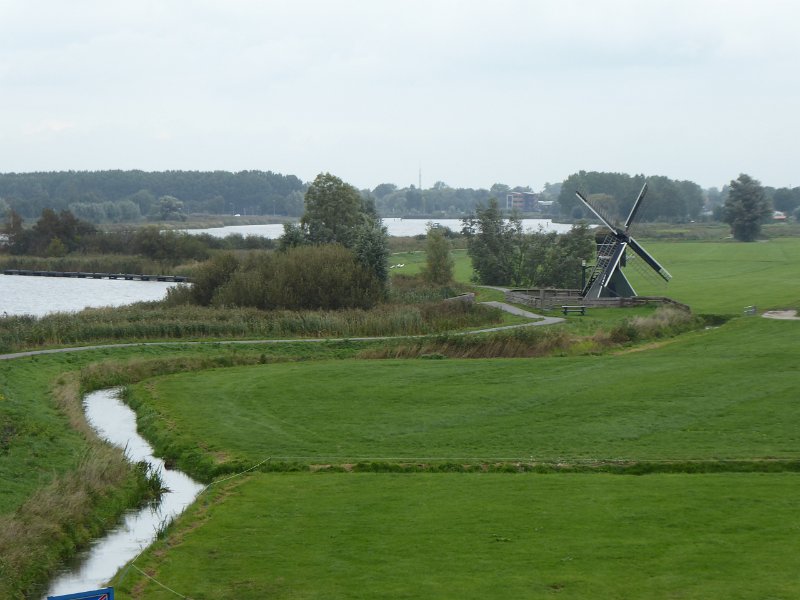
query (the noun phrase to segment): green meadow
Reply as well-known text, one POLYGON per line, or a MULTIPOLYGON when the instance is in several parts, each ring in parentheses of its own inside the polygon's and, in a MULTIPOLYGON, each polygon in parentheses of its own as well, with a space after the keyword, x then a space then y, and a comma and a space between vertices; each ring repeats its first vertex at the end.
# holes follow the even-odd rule
POLYGON ((197 373, 183 373, 136 384, 131 394, 134 407, 143 406, 140 427, 181 465, 205 465, 209 471, 195 471, 197 477, 208 476, 213 455, 243 466, 271 457, 275 461, 354 463, 352 462, 643 461, 773 459, 800 459, 800 403, 797 402, 798 365, 796 349, 800 323, 745 319, 667 341, 652 350, 565 359, 345 360, 258 365, 197 373))
MULTIPOLYGON (((75 473, 83 473, 97 445, 79 424, 79 392, 122 384, 140 417, 140 428, 162 454, 212 486, 114 581, 117 599, 208 598, 794 598, 800 596, 800 523, 795 502, 800 489, 800 409, 797 402, 799 322, 740 316, 745 305, 766 309, 800 308, 799 238, 777 238, 758 243, 642 241, 674 277, 666 287, 628 272, 639 294, 665 295, 690 305, 695 313, 739 316, 709 321, 710 327, 676 336, 530 359, 360 359, 389 341, 227 345, 219 344, 110 348, 0 362, 0 597, 27 598, 58 556, 69 556, 93 528, 104 527, 113 516, 95 507, 79 521, 58 523, 59 505, 46 512, 37 504, 40 491, 75 473), (55 524, 32 538, 28 524, 49 519, 55 524), (46 542, 61 545, 42 559, 46 542)), ((583 336, 651 310, 601 310, 570 316, 559 328, 583 336)), ((414 272, 425 262, 423 253, 392 254, 393 273, 414 272)), ((469 263, 464 251, 456 251, 457 280, 469 281, 469 263)), ((104 488, 99 502, 122 501, 104 488)))
POLYGON ((663 284, 649 276, 645 278, 638 276, 636 271, 627 273, 639 295, 665 295, 691 306, 694 312, 705 313, 741 314, 745 306, 757 306, 758 310, 800 308, 800 238, 774 238, 752 243, 739 243, 730 241, 710 242, 644 242, 646 249, 674 276, 670 282, 663 284))
POLYGON ((267 598, 436 598, 451 599, 520 598, 621 599, 796 598, 800 592, 800 514, 796 509, 798 474, 651 475, 640 477, 599 474, 480 474, 290 473, 252 476, 226 482, 202 495, 185 517, 135 565, 159 583, 130 568, 115 581, 118 597, 169 600, 177 593, 192 599, 239 598, 251 600, 267 598))
MULTIPOLYGON (((741 314, 744 307, 755 305, 760 310, 800 307, 800 237, 779 237, 749 244, 730 241, 659 241, 641 240, 646 249, 672 274, 672 280, 667 283, 646 267, 643 273, 635 265, 637 258, 631 259, 631 266, 625 272, 639 295, 667 296, 690 306, 696 313, 741 314)), ((405 265, 394 272, 413 274, 419 272, 425 262, 425 252, 409 252, 391 255, 389 263, 405 265)), ((453 250, 452 255, 455 262, 454 274, 458 281, 470 282, 471 266, 465 250, 453 250)))

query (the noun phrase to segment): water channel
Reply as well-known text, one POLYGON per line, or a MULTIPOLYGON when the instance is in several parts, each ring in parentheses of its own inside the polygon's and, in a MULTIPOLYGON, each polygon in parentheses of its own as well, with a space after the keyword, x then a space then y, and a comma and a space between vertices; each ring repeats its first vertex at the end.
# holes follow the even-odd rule
POLYGON ((64 572, 55 578, 45 596, 69 594, 103 587, 117 571, 134 558, 155 539, 160 528, 183 511, 197 496, 204 487, 181 472, 166 469, 163 461, 153 456, 153 449, 136 431, 136 415, 119 397, 120 389, 107 389, 88 394, 84 399, 84 407, 87 420, 101 438, 124 450, 131 462, 146 461, 161 474, 164 485, 169 491, 163 494, 158 506, 150 506, 126 514, 122 523, 104 537, 95 541, 90 548, 75 560, 76 568, 64 572))

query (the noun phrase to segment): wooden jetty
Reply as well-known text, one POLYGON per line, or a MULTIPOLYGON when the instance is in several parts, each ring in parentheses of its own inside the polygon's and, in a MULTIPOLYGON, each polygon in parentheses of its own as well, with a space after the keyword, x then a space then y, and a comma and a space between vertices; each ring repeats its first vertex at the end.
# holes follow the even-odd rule
POLYGON ((176 275, 155 275, 123 273, 92 272, 49 271, 22 269, 7 269, 2 272, 6 275, 37 276, 42 277, 59 277, 93 279, 119 279, 141 281, 152 281, 167 282, 186 283, 190 281, 189 277, 176 275))

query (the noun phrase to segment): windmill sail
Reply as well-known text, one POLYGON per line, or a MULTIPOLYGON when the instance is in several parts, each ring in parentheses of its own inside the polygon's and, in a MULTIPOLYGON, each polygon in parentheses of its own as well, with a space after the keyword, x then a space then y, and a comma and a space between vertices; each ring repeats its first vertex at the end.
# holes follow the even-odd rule
POLYGON ((631 209, 623 228, 615 226, 594 207, 580 192, 576 191, 576 195, 583 205, 591 211, 610 231, 603 241, 597 240, 597 261, 591 275, 582 292, 583 297, 591 299, 606 297, 631 297, 637 295, 622 271, 625 261, 625 253, 628 248, 643 259, 645 263, 667 282, 671 277, 670 273, 638 243, 628 233, 641 206, 647 191, 647 183, 645 182, 631 209))

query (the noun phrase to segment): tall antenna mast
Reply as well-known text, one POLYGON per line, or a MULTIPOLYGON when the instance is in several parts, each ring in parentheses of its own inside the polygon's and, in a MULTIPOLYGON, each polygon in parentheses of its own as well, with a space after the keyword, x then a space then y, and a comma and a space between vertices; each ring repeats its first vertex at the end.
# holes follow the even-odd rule
POLYGON ((422 189, 422 177, 421 162, 420 160, 419 168, 418 183, 418 187, 421 199, 422 209, 423 214, 427 213, 426 212, 426 208, 424 195, 422 189))

